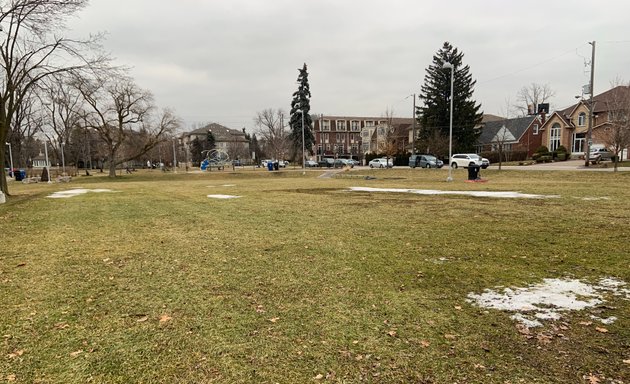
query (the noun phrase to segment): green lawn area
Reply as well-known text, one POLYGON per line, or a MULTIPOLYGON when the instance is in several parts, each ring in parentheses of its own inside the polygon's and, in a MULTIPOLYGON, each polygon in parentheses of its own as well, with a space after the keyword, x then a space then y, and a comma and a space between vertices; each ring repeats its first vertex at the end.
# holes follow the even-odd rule
POLYGON ((355 170, 330 178, 319 178, 320 170, 271 172, 248 169, 172 175, 142 170, 113 180, 98 175, 74 178, 71 183, 10 184, 12 197, 0 207, 0 319, 0 382, 37 383, 397 383, 630 383, 630 296, 607 292, 605 301, 585 310, 561 312, 562 319, 542 321, 543 327, 525 328, 503 310, 482 308, 468 301, 468 294, 540 284, 545 279, 576 279, 592 285, 607 277, 630 283, 630 172, 482 171, 488 183, 465 183, 465 170, 454 170, 455 182, 445 183, 447 170, 401 169, 386 170, 355 170), (349 191, 350 187, 400 188, 470 191, 513 191, 557 197, 533 199, 349 191), (53 192, 76 188, 112 190, 60 199, 46 198, 53 192), (237 195, 237 199, 211 199, 208 194, 237 195), (617 319, 606 325, 591 317, 617 319))

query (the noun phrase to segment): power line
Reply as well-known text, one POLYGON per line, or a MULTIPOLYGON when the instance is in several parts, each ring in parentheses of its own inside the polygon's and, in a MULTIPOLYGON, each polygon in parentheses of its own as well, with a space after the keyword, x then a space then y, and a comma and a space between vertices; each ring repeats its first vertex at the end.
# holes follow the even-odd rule
POLYGON ((534 64, 530 66, 520 69, 516 71, 483 81, 478 82, 477 84, 482 84, 490 82, 504 78, 509 77, 514 75, 542 65, 556 60, 561 57, 578 50, 578 49, 583 47, 583 46, 589 44, 587 43, 583 44, 585 45, 581 45, 573 49, 565 51, 558 55, 553 57, 534 64))

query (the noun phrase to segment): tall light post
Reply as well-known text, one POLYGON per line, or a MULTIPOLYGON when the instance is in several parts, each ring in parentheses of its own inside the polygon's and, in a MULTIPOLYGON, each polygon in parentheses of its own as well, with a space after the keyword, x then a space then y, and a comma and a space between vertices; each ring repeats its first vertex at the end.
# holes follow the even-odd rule
POLYGON ((66 175, 65 166, 64 148, 63 146, 63 139, 64 138, 60 137, 60 142, 59 140, 61 153, 62 163, 62 175, 66 175))
POLYGON ((301 110, 296 110, 301 114, 302 132, 302 167, 304 170, 305 166, 305 148, 304 135, 305 137, 304 130, 305 129, 304 122, 304 114, 303 110, 299 109, 301 110))
POLYGON ((412 142, 411 140, 412 148, 412 155, 415 155, 416 151, 415 145, 415 141, 416 135, 415 131, 416 120, 415 116, 416 110, 416 95, 415 93, 413 94, 408 96, 404 99, 408 99, 409 97, 413 97, 413 101, 412 120, 412 142))
POLYGON ((47 141, 44 142, 45 146, 45 154, 46 162, 47 178, 47 183, 52 183, 51 178, 51 173, 49 160, 48 156, 47 145, 47 141))
POLYGON ((176 151, 176 147, 175 143, 176 139, 174 137, 173 139, 173 167, 174 173, 177 173, 177 162, 176 151))
POLYGON ((453 117, 453 96, 454 68, 452 64, 446 61, 441 68, 450 69, 451 74, 450 89, 450 108, 449 131, 449 148, 448 169, 449 169, 448 173, 447 182, 452 182, 452 167, 450 163, 452 155, 452 139, 453 117))
POLYGON ((12 154, 12 150, 11 143, 9 142, 5 142, 5 143, 9 148, 10 165, 11 169, 10 172, 14 179, 15 179, 14 168, 12 154))

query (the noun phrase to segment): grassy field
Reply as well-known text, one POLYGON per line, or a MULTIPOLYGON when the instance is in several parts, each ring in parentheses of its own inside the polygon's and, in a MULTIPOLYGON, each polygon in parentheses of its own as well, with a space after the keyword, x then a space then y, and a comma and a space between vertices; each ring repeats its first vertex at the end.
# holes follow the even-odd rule
POLYGON ((11 184, 12 198, 0 207, 0 338, 0 382, 35 383, 494 383, 630 383, 630 301, 622 295, 607 297, 606 302, 587 310, 568 312, 538 328, 523 328, 504 311, 481 308, 467 301, 468 294, 498 287, 526 287, 548 278, 570 278, 593 283, 605 277, 630 282, 630 173, 506 171, 482 171, 487 183, 464 183, 465 171, 455 170, 455 182, 445 183, 446 170, 357 170, 319 179, 320 172, 244 170, 197 174, 170 174, 142 171, 113 180, 101 176, 79 177, 65 184, 11 184), (514 191, 557 196, 546 200, 348 191, 350 187, 403 188, 473 191, 514 191), (75 188, 108 189, 113 192, 92 192, 65 199, 46 198, 50 193, 75 188), (210 199, 209 194, 238 195, 238 199, 210 199), (604 326, 590 316, 618 318, 604 326))

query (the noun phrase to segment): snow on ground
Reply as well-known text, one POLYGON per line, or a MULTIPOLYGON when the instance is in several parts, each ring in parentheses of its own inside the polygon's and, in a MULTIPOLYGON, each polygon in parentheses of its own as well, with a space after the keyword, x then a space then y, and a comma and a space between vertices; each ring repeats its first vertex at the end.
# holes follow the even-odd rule
POLYGON ((231 199, 240 198, 241 196, 226 195, 218 194, 210 194, 212 195, 207 195, 208 198, 221 199, 231 199))
POLYGON ((553 198, 557 198, 560 196, 554 195, 548 195, 526 194, 508 191, 448 191, 434 190, 412 189, 384 188, 360 187, 350 187, 350 191, 373 192, 406 193, 425 195, 464 195, 478 197, 510 198, 531 198, 536 199, 553 198))
MULTIPOLYGON (((624 288, 626 283, 615 279, 607 278, 601 280, 595 286, 576 279, 544 279, 542 283, 523 288, 505 288, 500 292, 488 288, 481 294, 469 293, 467 301, 480 307, 500 310, 512 313, 511 318, 521 323, 528 328, 542 326, 542 320, 559 320, 562 312, 583 310, 601 305, 611 296, 620 296, 630 301, 630 289, 624 288)), ((605 324, 609 324, 615 321, 616 317, 601 318, 593 316, 591 317, 605 324)))
POLYGON ((92 189, 76 188, 70 190, 62 191, 58 191, 46 197, 51 198, 68 198, 88 193, 89 192, 97 193, 110 192, 115 192, 108 189, 92 189))

